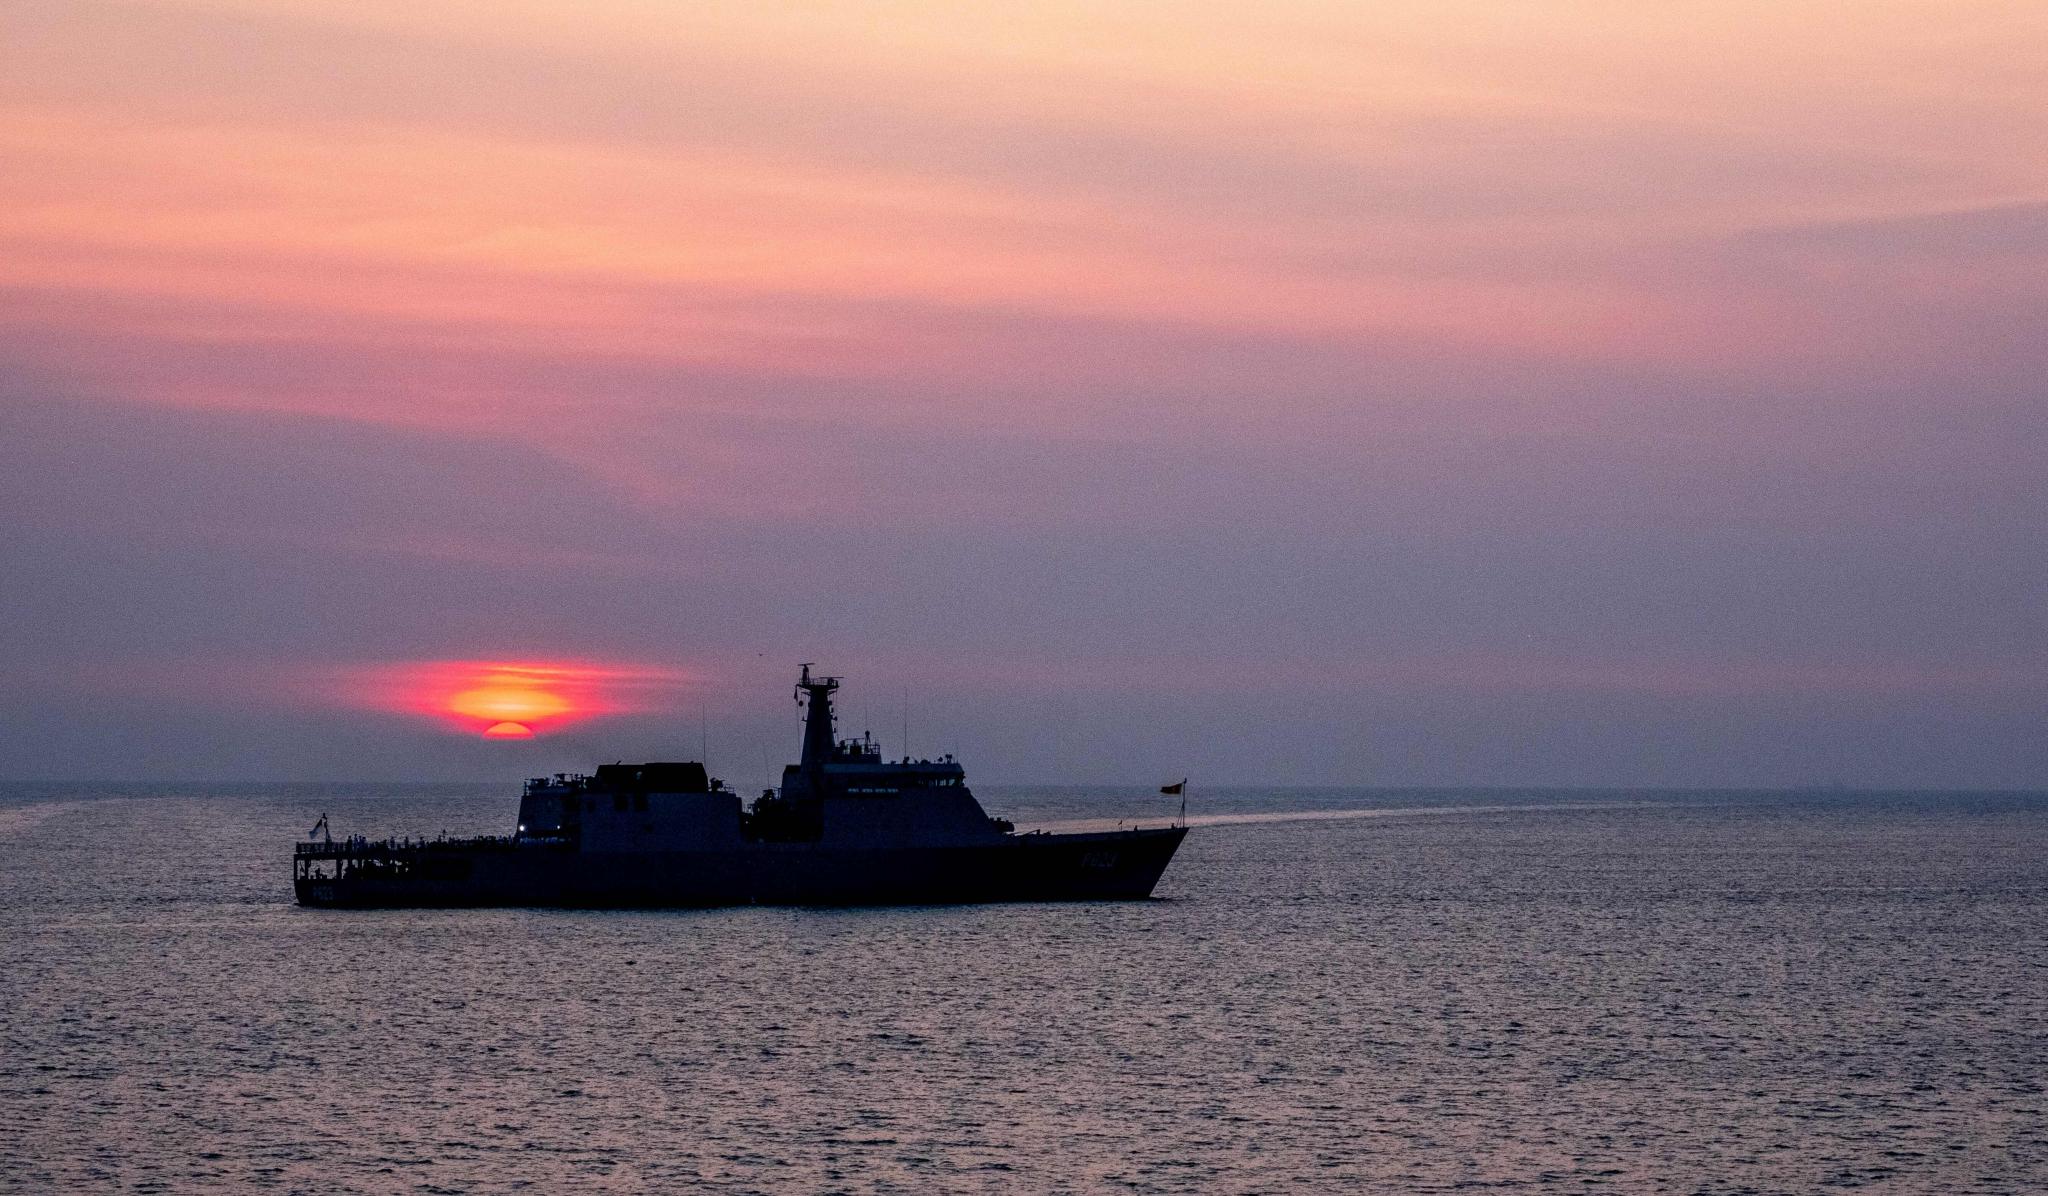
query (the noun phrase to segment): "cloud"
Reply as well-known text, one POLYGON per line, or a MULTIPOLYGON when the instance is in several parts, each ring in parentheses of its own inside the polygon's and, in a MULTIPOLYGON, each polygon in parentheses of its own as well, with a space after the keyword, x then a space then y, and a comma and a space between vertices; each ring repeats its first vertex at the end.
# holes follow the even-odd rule
POLYGON ((1966 209, 1908 213, 1855 219, 1808 222, 1754 230, 1742 239, 1761 251, 1813 252, 1885 262, 1919 258, 1936 258, 1955 263, 1984 261, 2035 260, 2048 256, 2048 201, 2000 204, 1966 209))

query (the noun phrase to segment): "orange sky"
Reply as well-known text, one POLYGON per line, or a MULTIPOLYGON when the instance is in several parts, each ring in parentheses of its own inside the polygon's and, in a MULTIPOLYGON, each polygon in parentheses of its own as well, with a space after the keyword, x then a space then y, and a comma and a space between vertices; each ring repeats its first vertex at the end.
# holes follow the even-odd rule
MULTIPOLYGON (((931 335, 923 313, 1023 314, 1316 341, 1384 336, 1693 368, 1744 364, 1775 320, 1814 312, 1809 278, 1679 277, 1682 264, 1751 233, 1884 223, 2038 201, 2048 192, 2048 114, 2043 10, 2030 4, 1594 4, 873 6, 446 4, 204 1, 16 6, 0 112, 0 277, 17 323, 218 345, 298 341, 510 351, 542 339, 557 354, 672 361, 773 373, 957 378, 961 346, 931 335)), ((174 402, 311 406, 384 417, 375 399, 218 386, 204 377, 167 380, 144 396, 174 402)), ((1929 283, 1996 287, 1983 262, 1945 262, 1929 283)), ((453 404, 410 416, 443 424, 502 417, 453 404)), ((1901 254, 1847 267, 1896 274, 1929 268, 1901 254)), ((1760 350, 1824 352, 1852 332, 1820 327, 1820 344, 1760 350)))
POLYGON ((488 733, 495 725, 511 721, 533 732, 546 732, 599 718, 673 709, 686 689, 689 677, 678 670, 554 660, 439 660, 370 666, 315 673, 298 679, 307 696, 316 701, 443 720, 453 729, 468 733, 488 733))

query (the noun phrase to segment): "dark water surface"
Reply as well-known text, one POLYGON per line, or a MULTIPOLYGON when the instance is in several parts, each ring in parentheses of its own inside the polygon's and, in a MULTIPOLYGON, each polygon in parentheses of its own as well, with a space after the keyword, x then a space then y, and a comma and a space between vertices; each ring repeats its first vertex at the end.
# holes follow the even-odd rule
MULTIPOLYGON (((1197 794, 1193 832, 1151 903, 859 910, 312 912, 289 904, 289 846, 326 808, 338 833, 503 831, 516 803, 501 791, 464 787, 0 788, 0 1190, 566 1191, 1233 1192, 1510 1190, 2026 1192, 2048 1187, 2048 795, 1274 792, 1197 794)), ((983 790, 990 809, 1030 822, 1163 813, 1157 800, 1077 791, 983 790)))

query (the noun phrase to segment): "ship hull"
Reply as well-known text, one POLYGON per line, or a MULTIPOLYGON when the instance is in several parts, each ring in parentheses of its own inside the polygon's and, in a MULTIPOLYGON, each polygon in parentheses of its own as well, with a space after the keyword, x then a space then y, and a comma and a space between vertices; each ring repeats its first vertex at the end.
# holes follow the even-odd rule
POLYGON ((864 906, 1135 899, 1148 897, 1187 832, 1181 827, 1069 835, 1021 834, 985 844, 914 847, 861 847, 762 842, 737 851, 589 852, 547 847, 473 848, 463 844, 425 845, 383 867, 362 868, 336 877, 298 877, 294 890, 301 905, 342 908, 479 907, 666 908, 746 905, 864 906))

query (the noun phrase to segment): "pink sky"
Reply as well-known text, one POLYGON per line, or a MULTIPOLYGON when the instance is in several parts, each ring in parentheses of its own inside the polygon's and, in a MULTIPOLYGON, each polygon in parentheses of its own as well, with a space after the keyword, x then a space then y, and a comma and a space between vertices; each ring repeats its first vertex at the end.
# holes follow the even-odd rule
POLYGON ((1016 6, 188 0, 28 3, 0 8, 0 423, 14 447, 0 519, 19 582, 1 604, 13 725, 44 730, 0 745, 0 773, 348 775, 321 719, 424 774, 498 767, 344 709, 295 706, 290 677, 441 661, 584 660, 693 676, 736 740, 788 751, 776 696, 798 658, 866 669, 881 697, 926 688, 999 778, 1096 780, 1192 763, 1233 781, 2048 784, 2037 714, 2048 691, 2048 486, 2048 10, 2022 3, 1514 3, 1016 6), (276 684, 138 696, 139 682, 212 668, 276 684), (1106 693, 1121 699, 1062 724, 1051 764, 1028 723, 1106 693))

